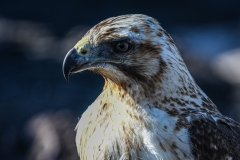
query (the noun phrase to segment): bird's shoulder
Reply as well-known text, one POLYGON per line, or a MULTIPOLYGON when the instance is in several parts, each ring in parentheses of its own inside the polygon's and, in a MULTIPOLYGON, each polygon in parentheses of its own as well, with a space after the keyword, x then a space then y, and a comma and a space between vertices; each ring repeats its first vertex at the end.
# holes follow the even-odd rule
POLYGON ((192 147, 192 153, 196 159, 240 159, 240 153, 239 155, 240 147, 240 124, 230 118, 220 114, 219 112, 215 114, 210 114, 200 115, 193 117, 189 130, 190 139, 192 147))

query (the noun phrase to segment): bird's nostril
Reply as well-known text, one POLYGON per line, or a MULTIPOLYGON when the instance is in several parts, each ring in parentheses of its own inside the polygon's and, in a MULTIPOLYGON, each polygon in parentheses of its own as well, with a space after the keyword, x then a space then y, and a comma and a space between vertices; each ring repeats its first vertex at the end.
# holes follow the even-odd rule
POLYGON ((86 55, 87 53, 87 51, 86 50, 83 50, 82 49, 81 54, 86 55))

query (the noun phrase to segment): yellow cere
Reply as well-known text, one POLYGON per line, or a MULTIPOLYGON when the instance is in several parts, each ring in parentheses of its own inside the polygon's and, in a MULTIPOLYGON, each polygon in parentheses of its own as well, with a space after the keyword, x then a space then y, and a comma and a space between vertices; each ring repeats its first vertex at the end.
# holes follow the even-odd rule
POLYGON ((89 43, 88 39, 89 41, 88 37, 86 37, 82 38, 80 41, 79 40, 75 46, 78 52, 80 53, 82 50, 89 51, 89 43))

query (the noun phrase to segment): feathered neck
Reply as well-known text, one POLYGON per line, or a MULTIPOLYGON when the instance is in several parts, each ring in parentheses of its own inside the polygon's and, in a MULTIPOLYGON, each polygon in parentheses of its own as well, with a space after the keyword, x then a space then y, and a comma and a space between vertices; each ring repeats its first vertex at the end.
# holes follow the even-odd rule
POLYGON ((199 111, 202 110, 218 111, 216 106, 214 104, 200 88, 195 82, 188 70, 180 55, 176 53, 178 55, 170 56, 162 55, 160 67, 163 67, 157 74, 147 79, 148 81, 145 83, 130 79, 126 81, 117 83, 105 77, 104 94, 108 94, 108 98, 112 96, 117 97, 121 101, 131 101, 132 104, 143 106, 153 107, 158 108, 169 111, 174 110, 188 111, 193 110, 199 111))

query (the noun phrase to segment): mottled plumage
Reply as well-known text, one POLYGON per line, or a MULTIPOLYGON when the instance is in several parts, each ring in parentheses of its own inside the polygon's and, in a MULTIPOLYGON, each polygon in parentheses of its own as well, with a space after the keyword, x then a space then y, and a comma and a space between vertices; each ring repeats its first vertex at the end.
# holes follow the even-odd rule
POLYGON ((135 14, 137 15, 126 15, 110 18, 101 22, 88 31, 84 37, 69 52, 65 58, 63 68, 64 74, 67 80, 69 75, 88 69, 101 74, 105 80, 103 91, 99 96, 88 108, 82 116, 76 128, 77 132, 76 141, 78 152, 81 160, 106 159, 106 160, 117 159, 125 160, 150 159, 163 160, 204 159, 228 160, 240 159, 240 125, 231 119, 222 115, 214 104, 198 86, 190 74, 175 45, 174 41, 160 25, 157 20, 145 15, 135 14))

